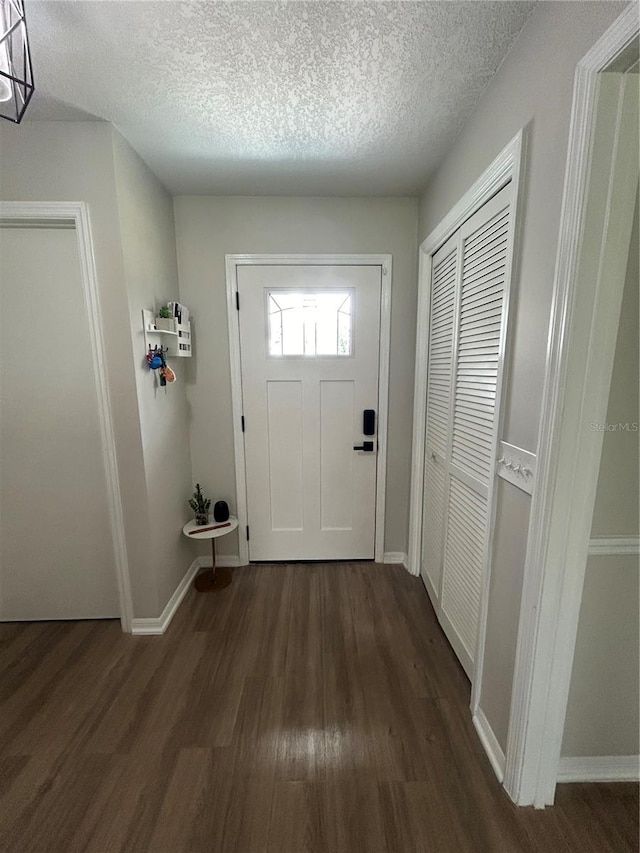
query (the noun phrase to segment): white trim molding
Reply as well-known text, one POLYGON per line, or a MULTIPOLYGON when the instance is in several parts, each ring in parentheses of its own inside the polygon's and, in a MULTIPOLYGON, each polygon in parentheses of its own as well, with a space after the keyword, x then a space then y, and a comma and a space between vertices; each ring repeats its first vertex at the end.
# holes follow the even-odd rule
POLYGON ((432 255, 476 212, 492 197, 518 174, 523 142, 523 131, 521 130, 505 147, 441 222, 428 236, 420 246, 420 251, 426 255, 432 255))
POLYGON ((408 561, 407 567, 410 573, 416 576, 420 574, 420 553, 422 526, 422 506, 424 471, 424 452, 426 417, 426 395, 428 360, 428 339, 432 257, 463 223, 510 181, 515 181, 513 198, 515 207, 521 204, 519 185, 524 159, 525 134, 522 129, 510 142, 443 220, 419 246, 419 272, 413 426, 408 561))
POLYGON ((387 564, 398 564, 403 565, 406 569, 407 563, 407 557, 406 553, 402 552, 384 552, 383 556, 382 563, 387 564))
POLYGON ((392 254, 227 254, 226 259, 227 309, 230 355, 234 449, 239 536, 240 564, 245 566, 249 561, 249 545, 242 532, 249 522, 248 517, 244 436, 241 427, 243 411, 239 316, 236 309, 237 279, 237 268, 244 265, 326 265, 379 266, 381 270, 381 300, 378 399, 378 444, 376 482, 376 513, 374 558, 376 562, 384 562, 384 546, 388 417, 392 275, 392 254))
POLYGON ((611 280, 612 258, 626 257, 638 174, 637 150, 621 144, 621 124, 634 109, 632 97, 624 101, 631 74, 620 85, 617 113, 599 123, 606 137, 599 146, 600 168, 609 168, 609 191, 597 194, 601 209, 589 213, 600 223, 601 241, 584 241, 598 94, 602 84, 598 76, 631 46, 639 30, 637 7, 631 4, 578 64, 575 79, 563 197, 537 455, 537 481, 532 500, 515 665, 504 786, 514 803, 542 807, 553 803, 558 770, 603 434, 583 428, 586 423, 606 421, 606 410, 623 284, 611 280), (582 268, 581 262, 588 248, 597 256, 582 268), (610 273, 605 283, 602 274, 604 267, 610 273))
MULTIPOLYGON (((132 630, 133 635, 160 635, 165 633, 177 610, 189 589, 192 581, 201 568, 205 567, 207 563, 207 558, 196 557, 187 570, 159 617, 153 618, 141 618, 133 619, 132 630)), ((208 564, 211 566, 211 558, 208 558, 208 564)))
POLYGON ((557 783, 598 782, 635 782, 640 781, 640 756, 635 754, 630 756, 598 756, 576 757, 561 757, 558 770, 557 783))
POLYGON ((482 744, 493 769, 499 782, 502 783, 504 777, 505 761, 505 755, 496 737, 494 732, 482 710, 478 708, 472 718, 473 723, 479 738, 482 744))
POLYGON ((433 582, 426 573, 420 573, 420 577, 424 585, 435 612, 438 594, 434 586, 433 582))
POLYGON ((59 202, 25 202, 0 201, 0 221, 24 224, 36 223, 67 224, 74 229, 76 233, 83 290, 88 319, 94 377, 97 396, 104 470, 106 479, 110 530, 113 544, 122 631, 130 632, 132 628, 133 612, 132 597, 116 451, 116 446, 106 368, 107 364, 97 276, 89 211, 86 203, 69 201, 59 202))
POLYGON ((588 556, 615 556, 640 555, 640 537, 636 536, 628 536, 606 537, 597 536, 590 539, 588 549, 588 556))
MULTIPOLYGON (((132 631, 133 635, 159 635, 164 634, 188 591, 193 580, 200 570, 212 567, 212 558, 208 556, 199 556, 194 559, 159 617, 133 619, 132 631)), ((242 564, 238 555, 216 555, 216 566, 222 568, 236 568, 242 564)))

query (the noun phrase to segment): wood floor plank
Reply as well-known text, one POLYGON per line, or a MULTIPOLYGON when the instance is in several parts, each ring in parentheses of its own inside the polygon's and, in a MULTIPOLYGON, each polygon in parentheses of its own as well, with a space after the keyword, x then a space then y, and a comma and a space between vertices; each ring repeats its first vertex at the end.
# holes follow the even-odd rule
POLYGON ((287 781, 275 783, 273 791, 266 853, 321 853, 328 849, 324 838, 316 783, 287 781))
POLYGON ((354 853, 393 853, 400 848, 388 846, 383 825, 379 786, 376 780, 363 778, 359 773, 346 772, 341 780, 320 786, 319 793, 321 807, 325 815, 329 816, 325 823, 327 850, 354 853))
POLYGON ((228 746, 233 743, 233 733, 235 729, 244 686, 244 677, 239 676, 225 683, 215 682, 211 684, 193 680, 186 689, 183 703, 171 733, 167 739, 167 745, 175 749, 182 746, 214 748, 228 746))
POLYGON ((102 780, 114 759, 110 756, 81 756, 75 760, 72 768, 68 766, 53 773, 36 787, 12 830, 3 835, 6 850, 10 850, 14 853, 31 853, 48 850, 69 850, 79 824, 101 789, 102 780))
MULTIPOLYGON (((8 757, 11 762, 21 761, 21 766, 14 764, 11 781, 4 785, 0 802, 0 836, 6 849, 10 851, 12 839, 20 839, 25 833, 25 827, 37 809, 39 800, 55 782, 55 759, 45 755, 34 757, 8 757)), ((7 757, 3 757, 4 766, 7 757)))
POLYGON ((83 853, 90 850, 99 850, 108 853, 121 850, 123 841, 128 829, 127 808, 132 810, 136 801, 128 787, 131 774, 129 763, 124 756, 114 755, 108 767, 103 770, 99 788, 89 803, 87 803, 82 817, 76 824, 68 846, 69 853, 83 853))
MULTIPOLYGON (((157 827, 162 807, 166 802, 167 789, 179 759, 179 754, 158 748, 147 752, 144 756, 139 755, 134 759, 128 758, 125 763, 130 775, 122 789, 118 790, 114 804, 116 811, 111 811, 108 823, 108 831, 120 846, 113 849, 135 853, 146 853, 149 849, 149 842, 157 827)), ((182 829, 187 832, 187 826, 182 829)))
POLYGON ((47 645, 44 637, 40 656, 30 658, 27 665, 19 668, 19 675, 12 674, 10 666, 6 679, 4 669, 1 681, 3 690, 0 705, 0 743, 9 744, 14 754, 20 754, 16 748, 16 739, 33 718, 56 693, 61 675, 74 670, 74 666, 86 658, 96 633, 104 629, 104 623, 79 622, 75 623, 51 623, 51 642, 47 645))
POLYGON ((0 702, 15 693, 24 674, 28 675, 36 662, 40 661, 43 655, 55 641, 55 626, 58 625, 58 637, 63 637, 69 632, 64 629, 64 623, 40 622, 21 623, 16 621, 9 623, 0 623, 0 670, 3 674, 3 680, 0 686, 0 702))
POLYGON ((129 648, 125 645, 115 644, 119 636, 115 626, 104 623, 94 623, 94 629, 75 652, 75 666, 69 661, 61 668, 54 684, 48 687, 46 694, 38 693, 39 702, 34 701, 33 714, 21 716, 20 721, 14 728, 10 750, 18 754, 41 754, 46 751, 57 754, 61 759, 69 749, 92 753, 92 748, 86 748, 85 742, 100 718, 114 690, 118 690, 127 679, 127 667, 125 662, 129 648), (74 731, 74 740, 70 743, 67 732, 74 731))
POLYGON ((135 740, 138 716, 144 717, 145 709, 153 709, 156 696, 172 655, 172 648, 168 643, 158 644, 150 637, 132 637, 126 668, 120 681, 112 684, 109 694, 102 706, 100 717, 96 721, 86 745, 87 751, 107 754, 113 752, 127 754, 135 740))
POLYGON ((387 754, 382 746, 386 743, 385 723, 378 727, 370 715, 368 706, 367 685, 375 675, 378 667, 373 640, 373 629, 369 613, 361 622, 354 618, 350 588, 357 590, 362 597, 367 589, 360 564, 342 564, 323 575, 323 630, 326 666, 324 697, 326 732, 330 760, 324 766, 324 776, 329 782, 340 779, 343 775, 358 772, 367 778, 375 779, 381 764, 386 768, 387 754))
POLYGON ((225 757, 230 758, 225 749, 214 751, 214 765, 209 781, 209 800, 203 804, 194 820, 187 847, 190 853, 261 853, 267 850, 270 822, 273 785, 262 777, 251 777, 235 778, 225 765, 225 757))
POLYGON ((422 853, 425 849, 431 853, 474 853, 479 848, 465 833, 459 821, 455 801, 442 798, 434 783, 417 782, 388 782, 380 784, 381 812, 388 850, 401 850, 405 853, 422 853))
POLYGON ((439 853, 629 853, 638 850, 638 785, 561 785, 553 809, 516 809, 498 783, 470 720, 468 681, 439 626, 421 581, 399 567, 360 563, 254 565, 234 570, 233 584, 223 592, 205 596, 190 589, 165 636, 133 637, 122 634, 117 621, 0 624, 0 853, 439 853))
POLYGON ((211 751, 207 749, 186 749, 179 752, 175 767, 166 789, 155 828, 149 842, 149 853, 165 849, 174 853, 189 853, 188 841, 189 837, 188 831, 197 815, 211 770, 211 751))

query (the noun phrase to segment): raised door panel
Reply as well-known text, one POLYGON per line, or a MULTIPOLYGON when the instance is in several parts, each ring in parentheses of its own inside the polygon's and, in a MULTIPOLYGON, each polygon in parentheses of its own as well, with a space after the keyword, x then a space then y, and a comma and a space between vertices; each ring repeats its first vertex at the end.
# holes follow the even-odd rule
POLYGON ((354 465, 358 461, 351 444, 345 442, 343 438, 345 425, 355 427, 357 415, 355 403, 355 382, 351 380, 320 380, 320 474, 321 482, 320 505, 321 514, 320 523, 322 531, 352 531, 354 523, 354 507, 357 497, 354 493, 355 477, 354 465))
POLYGON ((302 432, 303 417, 302 406, 303 389, 301 381, 275 381, 271 380, 266 382, 267 410, 268 453, 270 497, 271 529, 278 531, 303 530, 303 502, 304 498, 303 471, 304 466, 302 432))

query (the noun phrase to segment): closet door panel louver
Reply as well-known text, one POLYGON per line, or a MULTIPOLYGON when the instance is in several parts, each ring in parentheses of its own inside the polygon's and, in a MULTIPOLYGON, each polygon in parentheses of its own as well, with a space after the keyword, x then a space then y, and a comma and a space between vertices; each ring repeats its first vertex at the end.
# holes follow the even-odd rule
POLYGON ((497 404, 504 336, 505 295, 508 284, 510 229, 510 185, 487 203, 462 226, 459 232, 461 244, 461 268, 457 299, 457 331, 451 386, 451 416, 450 453, 448 457, 441 601, 442 621, 450 640, 470 678, 476 651, 476 638, 489 529, 489 491, 494 472, 497 432, 497 404))
POLYGON ((425 456, 422 551, 421 556, 422 570, 438 596, 442 569, 443 540, 447 479, 447 462, 450 452, 452 383, 456 295, 459 285, 459 235, 455 234, 433 257, 429 334, 427 386, 427 420, 425 456))
POLYGON ((478 610, 482 578, 482 569, 486 522, 486 501, 467 485, 453 475, 450 482, 445 564, 442 595, 443 610, 471 661, 474 661, 478 610))
POLYGON ((433 589, 438 595, 441 578, 443 546, 443 534, 445 503, 445 466, 428 456, 425 463, 424 497, 423 508, 423 534, 422 565, 423 571, 427 576, 433 589))
POLYGON ((444 457, 448 445, 451 387, 455 294, 458 269, 458 239, 447 243, 434 257, 432 275, 432 292, 430 318, 429 357, 427 388, 427 446, 432 451, 444 457))

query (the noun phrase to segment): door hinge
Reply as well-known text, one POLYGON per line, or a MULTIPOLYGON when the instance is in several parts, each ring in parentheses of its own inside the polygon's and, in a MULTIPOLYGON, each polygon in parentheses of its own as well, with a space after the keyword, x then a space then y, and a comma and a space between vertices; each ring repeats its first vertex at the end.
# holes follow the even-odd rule
POLYGON ((241 429, 244 434, 245 431, 245 419, 244 415, 242 416, 241 417, 241 429))
POLYGON ((250 538, 249 531, 249 527, 247 524, 246 529, 246 539, 248 542, 250 538))
POLYGON ((240 300, 239 293, 237 290, 235 295, 236 297, 236 308, 239 312, 240 308, 240 300))
POLYGON ((387 266, 383 264, 382 267, 382 273, 384 276, 388 275, 388 268, 387 266))

